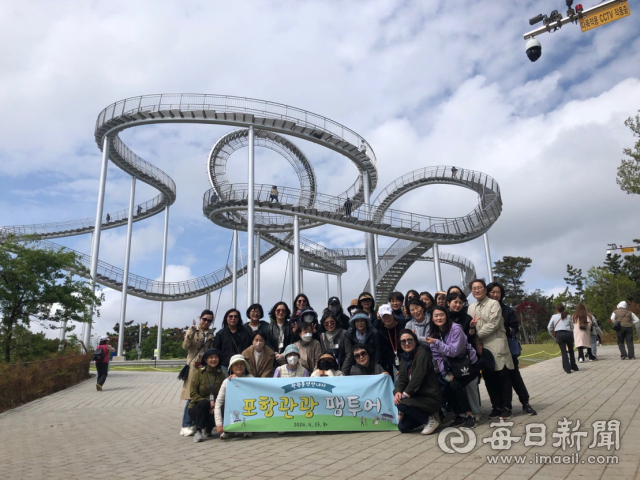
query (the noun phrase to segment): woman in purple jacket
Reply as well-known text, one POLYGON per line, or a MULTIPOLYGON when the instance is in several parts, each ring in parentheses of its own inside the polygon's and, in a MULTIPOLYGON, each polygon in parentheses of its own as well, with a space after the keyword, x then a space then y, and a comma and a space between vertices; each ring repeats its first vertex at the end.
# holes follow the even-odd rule
POLYGON ((457 416, 450 426, 471 429, 475 427, 477 423, 470 406, 465 387, 478 376, 476 351, 468 344, 466 335, 461 326, 452 322, 446 309, 440 306, 434 306, 432 313, 429 336, 425 339, 430 347, 441 377, 444 381, 445 387, 445 396, 457 416))

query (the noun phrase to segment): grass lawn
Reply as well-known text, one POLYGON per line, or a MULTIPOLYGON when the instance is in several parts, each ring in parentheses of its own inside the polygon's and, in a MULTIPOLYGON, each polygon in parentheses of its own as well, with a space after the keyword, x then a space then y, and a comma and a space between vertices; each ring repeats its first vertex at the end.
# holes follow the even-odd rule
MULTIPOLYGON (((155 368, 151 366, 114 366, 112 363, 109 368, 109 371, 121 371, 144 372, 179 372, 182 367, 169 367, 155 368)), ((95 368, 92 364, 90 370, 95 372, 95 368)))
POLYGON ((519 359, 520 368, 522 368, 559 356, 560 352, 558 345, 555 343, 549 343, 545 344, 522 344, 522 353, 519 359))

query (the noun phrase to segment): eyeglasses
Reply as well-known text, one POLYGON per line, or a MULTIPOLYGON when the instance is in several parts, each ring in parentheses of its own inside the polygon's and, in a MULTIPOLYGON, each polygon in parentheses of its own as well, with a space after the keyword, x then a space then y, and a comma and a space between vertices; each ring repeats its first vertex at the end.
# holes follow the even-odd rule
POLYGON ((400 340, 400 344, 403 345, 409 345, 414 344, 414 339, 406 339, 404 340, 400 340))
POLYGON ((332 320, 326 320, 324 323, 324 325, 336 325, 336 322, 332 320))
POLYGON ((201 322, 202 321, 210 323, 213 322, 213 319, 211 318, 201 318, 201 322))
POLYGON ((354 358, 358 359, 359 358, 364 358, 368 357, 368 354, 365 352, 360 352, 362 353, 358 353, 354 354, 354 358))
POLYGON ((304 304, 307 302, 303 299, 299 299, 295 302, 298 304, 302 303, 304 304))

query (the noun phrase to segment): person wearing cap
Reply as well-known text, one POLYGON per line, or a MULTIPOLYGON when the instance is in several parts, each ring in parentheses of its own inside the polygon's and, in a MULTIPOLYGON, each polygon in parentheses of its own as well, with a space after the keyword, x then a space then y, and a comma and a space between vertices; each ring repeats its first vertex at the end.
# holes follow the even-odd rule
POLYGON ((194 319, 192 325, 187 330, 182 344, 182 348, 187 351, 187 365, 189 365, 189 373, 187 378, 183 383, 180 399, 186 402, 183 414, 182 428, 179 435, 190 436, 194 435, 196 430, 195 425, 192 419, 188 414, 188 410, 191 398, 190 393, 190 387, 193 376, 200 364, 203 353, 208 349, 213 347, 214 339, 213 331, 211 327, 214 320, 214 315, 211 310, 205 309, 200 315, 198 325, 194 319))
POLYGON ((298 335, 294 333, 292 323, 290 320, 291 312, 288 306, 285 302, 280 301, 273 306, 269 314, 271 322, 269 327, 270 337, 271 337, 276 357, 277 364, 281 365, 285 363, 284 352, 287 346, 293 343, 299 339, 298 335))
POLYGON ((286 364, 276 368, 274 374, 274 378, 306 377, 308 377, 310 372, 300 364, 300 354, 298 348, 295 344, 290 344, 285 350, 285 356, 286 364))
POLYGON ((319 358, 315 369, 311 375, 311 377, 322 377, 343 376, 343 372, 341 371, 339 366, 335 358, 332 354, 328 353, 324 353, 319 358))
POLYGON ((337 320, 332 310, 325 309, 320 323, 323 331, 320 335, 320 343, 322 355, 327 353, 332 354, 341 371, 344 375, 348 375, 353 362, 351 348, 351 342, 347 335, 347 331, 341 327, 341 325, 337 320))
POLYGON ((297 332, 300 336, 300 340, 294 343, 298 349, 300 358, 299 363, 309 371, 313 371, 318 360, 322 352, 320 342, 314 338, 314 334, 318 320, 317 319, 317 313, 311 309, 306 309, 301 312, 298 321, 298 325, 297 332))
POLYGON ((411 316, 410 320, 406 324, 405 328, 413 331, 417 336, 420 344, 428 348, 428 344, 425 338, 428 336, 431 320, 431 315, 427 312, 426 307, 422 301, 418 299, 412 299, 408 305, 411 316))
POLYGON ((371 321, 374 326, 378 324, 378 316, 375 310, 375 301, 371 293, 367 292, 362 292, 358 298, 358 307, 365 313, 369 316, 371 321))
POLYGON ((268 322, 261 320, 264 316, 264 312, 263 307, 258 303, 250 305, 246 313, 249 321, 244 325, 250 339, 254 332, 259 331, 263 333, 266 343, 270 348, 274 349, 270 335, 270 326, 268 322))
POLYGON ((358 299, 353 299, 350 304, 350 305, 347 309, 347 311, 350 317, 354 315, 354 311, 356 310, 360 310, 359 306, 358 305, 358 299))
POLYGON ((352 344, 352 350, 354 359, 354 363, 351 368, 350 375, 369 375, 388 374, 374 359, 374 354, 368 345, 361 343, 352 344))
POLYGON ((212 430, 215 426, 215 403, 225 376, 220 367, 220 351, 212 348, 206 350, 202 356, 202 366, 197 369, 193 376, 190 386, 190 401, 188 413, 195 423, 196 431, 194 438, 194 442, 200 442, 211 435, 212 430))
POLYGON ((395 379, 394 368, 396 372, 400 364, 399 354, 401 353, 400 346, 400 331, 405 327, 405 321, 397 319, 393 314, 393 311, 390 305, 386 304, 379 307, 379 313, 381 318, 381 322, 377 329, 378 333, 379 351, 380 365, 395 379))
POLYGON ((334 296, 329 299, 327 308, 331 313, 334 319, 338 322, 338 326, 346 331, 349 327, 349 316, 345 315, 339 298, 334 296))
POLYGON ((239 309, 231 308, 224 315, 222 324, 223 328, 216 333, 213 346, 221 351, 221 367, 223 372, 227 373, 227 369, 229 364, 230 358, 235 355, 240 354, 252 344, 247 331, 244 327, 239 309))
POLYGON ((363 344, 367 345, 372 356, 371 361, 376 363, 376 364, 380 362, 380 348, 377 330, 373 326, 369 316, 360 310, 356 310, 349 323, 350 327, 347 333, 347 338, 350 340, 351 344, 363 344))
POLYGON ((96 390, 101 391, 104 384, 108 375, 108 365, 110 358, 110 353, 116 350, 108 344, 108 337, 103 335, 100 339, 99 344, 96 348, 96 350, 102 350, 102 360, 96 360, 95 363, 97 373, 97 377, 96 390))
MULTIPOLYGON (((214 412, 215 418, 216 431, 220 434, 220 439, 226 439, 234 435, 233 433, 223 431, 224 419, 224 407, 228 380, 235 378, 247 377, 245 378, 254 377, 249 372, 249 365, 244 356, 242 355, 233 355, 229 361, 229 377, 223 381, 216 399, 214 412)), ((245 433, 243 437, 252 437, 251 433, 245 433)))
POLYGON ((252 345, 243 351, 242 354, 247 361, 249 366, 249 372, 252 376, 260 378, 272 378, 274 373, 275 363, 275 353, 270 347, 266 346, 266 339, 263 333, 259 330, 254 332, 251 337, 252 345))

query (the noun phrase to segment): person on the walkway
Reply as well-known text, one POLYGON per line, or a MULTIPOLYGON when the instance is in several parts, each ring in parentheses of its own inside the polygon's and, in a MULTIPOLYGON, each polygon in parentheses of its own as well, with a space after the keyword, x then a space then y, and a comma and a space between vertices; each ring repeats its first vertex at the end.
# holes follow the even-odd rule
POLYGON ((243 325, 241 315, 239 310, 232 308, 225 313, 222 324, 223 328, 216 333, 214 340, 213 347, 221 351, 221 367, 224 373, 227 374, 229 362, 232 356, 240 354, 251 345, 249 334, 243 325))
MULTIPOLYGON (((224 421, 224 407, 226 398, 227 381, 237 377, 243 377, 248 378, 253 376, 249 372, 249 366, 243 355, 233 355, 229 362, 229 377, 224 380, 221 386, 215 402, 215 420, 216 430, 220 435, 220 439, 226 439, 234 436, 234 433, 223 431, 224 421)), ((244 433, 244 437, 251 437, 252 433, 244 433)))
POLYGON ((138 205, 137 210, 137 215, 140 215, 142 212, 142 206, 140 205, 138 205))
POLYGON ((279 192, 277 188, 277 186, 273 185, 270 192, 270 203, 274 201, 277 203, 279 203, 279 192))
POLYGON ((266 338, 262 331, 255 331, 251 336, 252 345, 243 351, 242 354, 249 364, 249 373, 253 376, 259 378, 272 378, 274 373, 275 365, 275 353, 270 347, 266 345, 266 338))
POLYGON ((405 328, 411 330, 416 334, 421 345, 428 347, 427 338, 431 321, 431 314, 426 312, 426 307, 423 302, 418 299, 413 299, 409 304, 409 309, 411 316, 410 320, 406 324, 405 328))
POLYGON ((480 370, 475 349, 467 343, 467 338, 461 326, 451 321, 445 308, 437 305, 432 312, 432 320, 426 341, 430 348, 434 359, 445 385, 445 397, 456 416, 450 426, 473 429, 477 423, 466 392, 466 387, 477 379, 480 370))
POLYGON ((589 360, 593 362, 594 358, 591 349, 591 329, 593 322, 591 316, 583 304, 579 304, 572 316, 572 319, 574 326, 573 332, 575 345, 578 349, 578 362, 583 363, 585 359, 584 349, 586 349, 589 360))
MULTIPOLYGON (((492 282, 487 287, 489 297, 499 302, 501 306, 503 319, 507 335, 507 337, 515 340, 519 327, 519 323, 517 317, 513 308, 503 302, 505 294, 504 286, 498 282, 492 282)), ((514 369, 510 371, 512 386, 522 404, 523 412, 529 415, 537 415, 537 412, 533 409, 529 403, 530 397, 519 369, 519 365, 518 356, 511 352, 514 366, 514 369)))
POLYGON ((325 308, 320 324, 324 331, 320 335, 320 345, 322 354, 328 353, 332 355, 342 373, 348 376, 353 362, 351 346, 351 341, 347 335, 347 331, 339 325, 333 312, 325 308))
POLYGON ((612 314, 610 320, 614 325, 614 329, 617 329, 617 341, 622 360, 631 359, 635 359, 635 354, 633 340, 633 324, 639 324, 640 321, 636 315, 628 309, 627 301, 621 301, 617 306, 616 310, 612 314), (619 330, 616 328, 619 323, 619 330), (627 347, 625 350, 625 342, 627 347))
POLYGON ((457 179, 457 177, 458 169, 454 166, 455 167, 451 167, 452 177, 453 179, 457 179))
POLYGON ((547 327, 550 335, 555 339, 558 344, 562 358, 563 369, 568 374, 579 370, 575 360, 574 347, 574 337, 572 332, 574 325, 567 313, 564 305, 560 304, 556 306, 556 314, 552 316, 547 327))
POLYGON ((196 431, 194 437, 194 442, 201 442, 205 438, 209 437, 215 425, 215 408, 216 400, 225 377, 219 365, 220 359, 220 351, 216 349, 207 349, 202 356, 202 366, 196 369, 190 384, 190 400, 188 412, 189 415, 195 423, 196 431))
POLYGON ((347 332, 347 335, 352 345, 357 344, 363 344, 367 345, 372 355, 371 362, 380 363, 380 353, 378 333, 372 324, 369 316, 360 310, 356 310, 355 314, 351 318, 349 323, 350 327, 347 332))
POLYGON ((335 358, 332 354, 328 353, 323 353, 318 360, 316 367, 310 377, 325 377, 342 376, 344 375, 339 366, 335 358))
POLYGON ((309 377, 309 371, 300 364, 300 354, 298 348, 294 343, 285 349, 285 356, 286 364, 276 368, 274 374, 274 378, 304 377, 309 377))
POLYGON ((403 329, 400 333, 400 344, 402 351, 400 355, 400 366, 394 392, 394 403, 398 409, 400 418, 398 425, 400 433, 408 433, 419 427, 423 427, 421 434, 426 435, 433 434, 440 424, 439 412, 442 401, 440 388, 433 361, 431 350, 420 345, 416 336, 411 330, 403 329))
POLYGON ((108 212, 106 215, 106 221, 108 224, 111 220, 110 214, 108 212))
POLYGON ((95 364, 97 373, 97 377, 96 390, 101 391, 104 384, 108 375, 109 363, 110 357, 110 353, 115 352, 115 349, 108 344, 108 337, 103 335, 100 339, 99 344, 96 348, 96 351, 102 351, 101 360, 95 360, 95 364))
POLYGON ((388 374, 379 364, 375 362, 375 358, 374 351, 367 345, 363 343, 357 343, 352 345, 352 350, 354 359, 354 363, 351 368, 350 375, 369 375, 388 374))
POLYGON ((366 313, 370 317, 372 325, 376 326, 379 324, 378 319, 378 315, 375 309, 375 301, 371 293, 367 292, 362 292, 359 296, 358 301, 358 305, 359 309, 366 313))
POLYGON ((604 334, 602 327, 600 323, 597 319, 595 315, 592 315, 592 325, 590 334, 591 342, 591 348, 593 357, 593 361, 597 361, 597 349, 599 342, 600 337, 604 334))
POLYGON ((291 312, 288 306, 285 302, 280 301, 275 304, 269 313, 271 322, 269 332, 272 341, 277 362, 280 365, 285 364, 284 353, 285 348, 299 339, 298 335, 294 333, 292 324, 290 320, 291 312))
POLYGON ((320 342, 313 338, 314 332, 314 326, 317 322, 317 315, 315 311, 308 309, 303 311, 299 317, 297 331, 300 336, 300 340, 294 343, 298 350, 301 366, 308 371, 313 371, 318 360, 321 354, 321 349, 320 342))
POLYGON ((347 217, 351 217, 352 208, 353 206, 352 202, 348 196, 347 198, 343 205, 345 214, 347 217))
POLYGON ((403 309, 404 296, 401 292, 395 291, 388 296, 388 302, 391 307, 393 311, 393 315, 398 319, 403 320, 407 320, 407 317, 405 317, 403 309))
POLYGON ((344 313, 339 297, 334 296, 334 297, 329 298, 327 308, 331 313, 334 319, 338 322, 338 326, 346 331, 349 327, 349 316, 344 313))
POLYGON ((396 372, 400 365, 400 359, 399 354, 401 353, 399 340, 400 334, 404 327, 406 322, 393 316, 390 306, 388 310, 382 308, 381 317, 381 321, 378 327, 379 363, 394 379, 396 378, 394 368, 396 372))
POLYGON ((182 427, 180 435, 186 436, 190 436, 194 435, 196 431, 195 424, 188 413, 189 404, 191 399, 190 392, 191 381, 195 373, 200 366, 202 356, 205 351, 211 348, 215 342, 211 326, 214 320, 214 316, 212 310, 204 309, 200 316, 197 327, 194 319, 192 326, 187 330, 182 344, 182 348, 187 351, 187 365, 189 365, 189 373, 187 379, 184 381, 180 399, 186 401, 183 416, 182 427))
POLYGON ((472 317, 469 332, 477 334, 482 344, 481 355, 493 357, 495 365, 493 369, 486 368, 487 361, 482 372, 492 405, 492 410, 489 416, 490 419, 500 418, 509 419, 512 415, 512 388, 510 371, 514 369, 513 360, 509 348, 500 303, 488 297, 485 280, 476 279, 471 282, 472 293, 477 302, 469 306, 468 312, 472 317))
POLYGON ((261 320, 264 316, 264 312, 263 307, 257 303, 252 305, 246 310, 248 321, 244 326, 250 338, 254 332, 259 331, 263 333, 267 344, 272 350, 275 348, 272 343, 270 335, 270 326, 268 322, 261 320))

